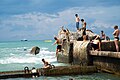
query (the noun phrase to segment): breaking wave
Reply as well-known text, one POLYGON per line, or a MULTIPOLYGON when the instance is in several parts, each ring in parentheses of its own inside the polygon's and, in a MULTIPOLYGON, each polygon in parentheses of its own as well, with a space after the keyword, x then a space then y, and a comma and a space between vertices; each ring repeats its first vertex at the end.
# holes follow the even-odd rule
POLYGON ((40 64, 41 63, 41 59, 43 58, 49 61, 50 62, 56 62, 55 52, 52 52, 48 50, 48 48, 43 47, 43 49, 42 47, 39 53, 40 54, 34 55, 33 55, 29 53, 31 49, 26 47, 20 48, 22 47, 18 47, 16 48, 10 48, 12 49, 6 48, 2 49, 0 53, 2 53, 0 56, 2 56, 0 59, 0 64, 4 64, 19 63, 23 63, 24 64, 29 63, 40 64))

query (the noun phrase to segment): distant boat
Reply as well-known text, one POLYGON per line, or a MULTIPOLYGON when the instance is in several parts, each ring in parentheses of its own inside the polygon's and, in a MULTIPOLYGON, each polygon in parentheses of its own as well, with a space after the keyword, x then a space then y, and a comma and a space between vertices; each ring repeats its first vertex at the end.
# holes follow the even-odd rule
POLYGON ((52 40, 44 40, 44 42, 52 42, 52 40))
POLYGON ((23 39, 20 41, 29 41, 27 39, 23 39))

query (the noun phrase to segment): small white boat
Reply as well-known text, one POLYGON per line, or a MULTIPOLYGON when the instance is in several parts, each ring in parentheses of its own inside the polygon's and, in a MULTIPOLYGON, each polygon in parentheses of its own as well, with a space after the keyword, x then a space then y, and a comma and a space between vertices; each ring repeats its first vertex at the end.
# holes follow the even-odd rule
POLYGON ((23 39, 20 41, 29 41, 27 39, 23 39))

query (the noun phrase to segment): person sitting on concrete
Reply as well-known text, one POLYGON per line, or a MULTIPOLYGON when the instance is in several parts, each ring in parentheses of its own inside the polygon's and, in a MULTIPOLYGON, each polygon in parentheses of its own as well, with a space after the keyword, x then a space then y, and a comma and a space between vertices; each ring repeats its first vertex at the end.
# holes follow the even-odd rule
POLYGON ((46 61, 44 60, 46 59, 42 59, 42 61, 44 64, 44 68, 50 68, 50 64, 46 61))
POLYGON ((39 75, 39 74, 35 68, 34 66, 31 71, 33 79, 34 77, 38 77, 39 75))
POLYGON ((101 40, 99 36, 98 34, 94 40, 89 40, 91 41, 91 45, 94 50, 101 51, 101 40))
POLYGON ((103 30, 101 32, 100 39, 102 40, 106 40, 106 36, 103 30))
POLYGON ((27 66, 25 67, 24 68, 25 73, 29 73, 29 69, 27 66))
POLYGON ((55 67, 56 66, 52 65, 46 61, 44 60, 46 59, 42 59, 42 61, 44 64, 44 68, 50 68, 48 69, 55 68, 55 67))
POLYGON ((110 40, 109 36, 106 36, 106 40, 109 41, 110 41, 110 40))

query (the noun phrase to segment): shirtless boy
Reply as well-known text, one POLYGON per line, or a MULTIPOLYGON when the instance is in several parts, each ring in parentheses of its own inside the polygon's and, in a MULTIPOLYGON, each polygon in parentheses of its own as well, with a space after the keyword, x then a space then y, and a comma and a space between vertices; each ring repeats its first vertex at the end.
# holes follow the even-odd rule
POLYGON ((113 33, 114 37, 114 42, 116 47, 116 51, 119 52, 119 48, 118 44, 119 40, 119 36, 120 32, 117 25, 115 25, 114 28, 115 29, 113 33))
POLYGON ((83 18, 82 20, 81 18, 82 26, 83 34, 81 35, 86 35, 86 23, 83 18))
POLYGON ((75 17, 76 25, 77 30, 79 30, 79 23, 80 19, 78 15, 79 14, 75 14, 76 19, 75 17))

